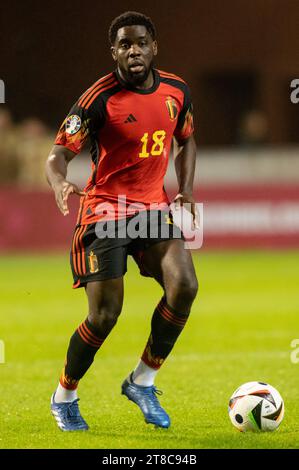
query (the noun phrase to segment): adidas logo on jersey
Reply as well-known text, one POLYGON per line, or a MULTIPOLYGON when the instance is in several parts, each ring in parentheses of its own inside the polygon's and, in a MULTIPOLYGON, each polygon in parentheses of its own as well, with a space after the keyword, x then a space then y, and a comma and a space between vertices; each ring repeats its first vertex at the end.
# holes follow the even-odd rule
POLYGON ((136 122, 137 120, 134 116, 133 114, 130 114, 124 122, 125 123, 129 123, 136 122))

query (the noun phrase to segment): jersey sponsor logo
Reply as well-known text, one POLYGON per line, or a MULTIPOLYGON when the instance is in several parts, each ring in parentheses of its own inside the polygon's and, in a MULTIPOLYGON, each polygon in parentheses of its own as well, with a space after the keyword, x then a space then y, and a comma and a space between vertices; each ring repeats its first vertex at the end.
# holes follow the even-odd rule
POLYGON ((81 118, 77 115, 72 115, 68 117, 66 121, 66 133, 73 135, 78 132, 81 127, 81 118))
POLYGON ((165 102, 170 118, 171 121, 173 121, 176 119, 178 112, 177 106, 175 101, 173 98, 169 97, 168 96, 165 102))
POLYGON ((125 123, 129 123, 136 122, 137 120, 133 114, 130 114, 124 122, 125 123))

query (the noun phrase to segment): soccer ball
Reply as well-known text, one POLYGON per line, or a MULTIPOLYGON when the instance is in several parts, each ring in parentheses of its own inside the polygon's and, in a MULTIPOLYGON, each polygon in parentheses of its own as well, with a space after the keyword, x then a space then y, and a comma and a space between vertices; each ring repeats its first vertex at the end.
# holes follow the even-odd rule
POLYGON ((282 397, 276 389, 270 385, 262 382, 251 381, 242 385, 234 392, 229 401, 229 416, 233 425, 240 431, 244 432, 249 431, 273 431, 279 427, 284 415, 284 403, 282 397))

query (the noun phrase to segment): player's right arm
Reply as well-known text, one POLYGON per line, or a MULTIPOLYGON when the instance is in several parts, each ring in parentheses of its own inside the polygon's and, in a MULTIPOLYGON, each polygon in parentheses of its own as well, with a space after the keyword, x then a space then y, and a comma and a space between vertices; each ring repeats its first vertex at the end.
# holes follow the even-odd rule
POLYGON ((81 196, 86 194, 84 192, 80 191, 76 185, 67 181, 66 179, 67 175, 67 167, 69 162, 75 157, 76 153, 61 145, 54 145, 50 153, 46 163, 46 173, 47 179, 54 192, 57 205, 64 216, 69 214, 69 212, 67 203, 69 195, 73 193, 81 196))
POLYGON ((67 202, 70 194, 86 195, 85 193, 79 190, 77 186, 67 180, 67 167, 69 163, 76 155, 80 153, 87 142, 93 139, 98 130, 102 125, 104 121, 104 113, 102 104, 100 98, 94 99, 98 96, 94 92, 95 85, 85 92, 73 106, 65 119, 61 125, 55 140, 55 144, 51 151, 46 164, 46 173, 47 179, 55 194, 56 202, 58 207, 64 216, 69 213, 67 202), (88 101, 91 96, 91 101, 85 107, 85 96, 88 101))

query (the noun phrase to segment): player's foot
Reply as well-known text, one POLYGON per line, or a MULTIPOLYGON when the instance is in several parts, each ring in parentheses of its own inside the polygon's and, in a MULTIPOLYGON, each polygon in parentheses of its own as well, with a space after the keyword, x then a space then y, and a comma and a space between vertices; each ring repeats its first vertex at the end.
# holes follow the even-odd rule
POLYGON ((81 415, 79 409, 78 404, 79 398, 71 402, 63 402, 59 403, 55 402, 55 392, 51 398, 51 411, 56 421, 59 428, 63 431, 69 431, 86 430, 89 428, 87 424, 81 415))
POLYGON ((145 418, 146 423, 154 424, 158 427, 167 428, 170 426, 170 419, 168 415, 165 411, 161 406, 158 400, 157 395, 163 394, 154 385, 146 387, 135 384, 132 380, 132 373, 129 380, 127 379, 123 382, 122 387, 122 394, 126 396, 130 400, 137 404, 141 410, 145 418))

